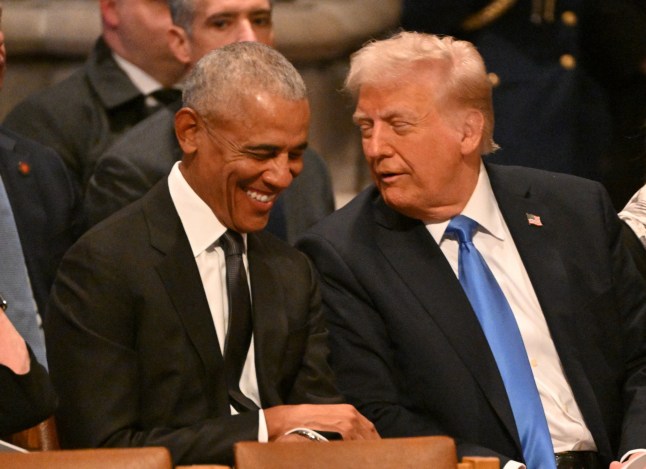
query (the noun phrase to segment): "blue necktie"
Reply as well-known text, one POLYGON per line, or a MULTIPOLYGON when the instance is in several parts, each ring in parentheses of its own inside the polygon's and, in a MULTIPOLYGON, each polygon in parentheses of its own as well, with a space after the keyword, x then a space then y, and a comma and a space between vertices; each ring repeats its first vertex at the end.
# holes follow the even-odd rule
POLYGON ((18 331, 30 346, 39 363, 46 367, 47 366, 43 331, 40 325, 37 309, 27 271, 22 249, 13 214, 2 178, 0 176, 0 257, 2 264, 0 271, 0 292, 8 303, 7 314, 9 318, 18 331))
POLYGON ((482 257, 472 242, 472 236, 478 226, 477 222, 463 215, 459 215, 451 220, 445 232, 456 236, 459 242, 458 276, 461 284, 476 314, 493 354, 506 389, 520 437, 523 454, 528 469, 556 469, 554 451, 546 419, 521 335, 513 313, 498 283, 482 257))

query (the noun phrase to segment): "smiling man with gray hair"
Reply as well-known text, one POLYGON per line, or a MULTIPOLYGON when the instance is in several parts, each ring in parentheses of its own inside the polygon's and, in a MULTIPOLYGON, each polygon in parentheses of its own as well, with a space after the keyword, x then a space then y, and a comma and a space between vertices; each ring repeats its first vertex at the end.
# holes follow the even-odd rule
POLYGON ((327 363, 326 330, 320 308, 320 296, 314 270, 305 256, 263 230, 278 194, 285 190, 302 169, 310 114, 304 83, 294 68, 280 53, 260 43, 242 42, 211 51, 199 61, 185 82, 185 106, 176 113, 175 130, 184 156, 164 179, 141 199, 89 231, 65 256, 53 289, 46 329, 52 380, 61 398, 57 419, 62 444, 67 447, 162 445, 170 448, 175 464, 233 463, 232 447, 236 441, 319 438, 319 432, 335 432, 347 439, 379 438, 373 426, 350 405, 342 404, 327 363))

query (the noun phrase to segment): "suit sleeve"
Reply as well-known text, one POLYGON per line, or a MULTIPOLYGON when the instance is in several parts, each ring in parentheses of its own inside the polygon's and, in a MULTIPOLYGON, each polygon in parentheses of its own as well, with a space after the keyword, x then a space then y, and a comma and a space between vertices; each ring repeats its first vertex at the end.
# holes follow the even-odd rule
POLYGON ((46 371, 36 360, 33 353, 29 350, 31 360, 30 371, 24 375, 17 375, 5 366, 0 366, 0 435, 6 435, 26 429, 37 424, 53 414, 57 402, 55 394, 46 371))
POLYGON ((321 308, 321 296, 315 272, 308 259, 307 265, 309 292, 308 296, 310 301, 308 313, 307 336, 305 350, 298 374, 286 403, 291 404, 312 403, 321 404, 334 404, 344 402, 335 385, 335 379, 328 363, 328 346, 327 341, 328 333, 323 312, 321 308))
POLYGON ((96 224, 130 203, 142 197, 160 178, 154 178, 155 174, 149 171, 144 167, 140 167, 135 163, 139 158, 129 158, 127 154, 120 153, 121 145, 115 145, 99 158, 96 168, 89 180, 84 199, 84 203, 88 226, 92 226, 96 224))
MULTIPOLYGON (((75 245, 64 258, 52 291, 45 327, 51 377, 60 398, 60 405, 56 415, 61 443, 64 448, 165 446, 170 450, 175 464, 233 464, 232 446, 235 441, 258 440, 258 412, 209 417, 209 408, 204 405, 202 377, 197 373, 193 379, 186 378, 186 370, 195 364, 172 348, 171 342, 178 336, 157 338, 162 341, 154 351, 141 346, 139 332, 145 319, 139 313, 144 296, 133 283, 132 262, 127 265, 106 238, 90 243, 86 235, 75 245), (161 369, 167 370, 163 376, 151 375, 149 368, 159 362, 161 369), (193 410, 188 414, 181 414, 177 401, 193 410)), ((175 334, 180 327, 165 328, 159 335, 175 334)), ((156 318, 159 329, 164 319, 156 318)), ((147 324, 148 330, 155 325, 147 324)), ((165 313, 158 310, 158 316, 165 313)))
MULTIPOLYGON (((330 332, 329 341, 332 367, 336 375, 339 388, 344 397, 364 415, 375 424, 381 436, 390 437, 447 435, 441 424, 405 405, 405 390, 400 388, 401 382, 388 329, 378 309, 353 273, 352 269, 331 243, 315 234, 307 234, 298 242, 298 248, 304 251, 313 261, 320 275, 324 310, 330 332)), ((509 458, 481 446, 457 440, 458 456, 469 455, 491 456, 500 458, 502 468, 509 458)))

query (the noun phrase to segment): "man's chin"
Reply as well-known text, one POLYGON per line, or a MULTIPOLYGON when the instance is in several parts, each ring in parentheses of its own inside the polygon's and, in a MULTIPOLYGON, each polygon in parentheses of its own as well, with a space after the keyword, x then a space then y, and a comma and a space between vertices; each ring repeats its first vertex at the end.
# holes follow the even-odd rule
POLYGON ((269 219, 268 215, 264 217, 259 217, 247 218, 243 220, 240 220, 240 223, 236 223, 236 231, 243 233, 249 233, 261 231, 267 226, 269 219))

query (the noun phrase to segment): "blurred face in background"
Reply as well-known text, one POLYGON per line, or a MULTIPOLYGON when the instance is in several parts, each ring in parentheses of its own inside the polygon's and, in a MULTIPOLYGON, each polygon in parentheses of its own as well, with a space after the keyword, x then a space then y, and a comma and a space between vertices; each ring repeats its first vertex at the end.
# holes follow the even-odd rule
POLYGON ((120 56, 140 68, 163 84, 169 86, 177 82, 183 75, 186 69, 186 65, 178 61, 171 49, 168 42, 168 32, 172 25, 169 7, 166 0, 100 0, 103 25, 103 35, 110 48, 120 56))
POLYGON ((175 25, 171 33, 171 47, 180 61, 192 65, 211 50, 236 42, 251 41, 260 42, 270 46, 274 45, 274 39, 271 4, 269 0, 197 0, 195 15, 189 32, 175 25))

